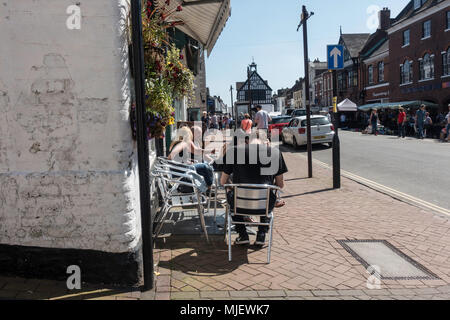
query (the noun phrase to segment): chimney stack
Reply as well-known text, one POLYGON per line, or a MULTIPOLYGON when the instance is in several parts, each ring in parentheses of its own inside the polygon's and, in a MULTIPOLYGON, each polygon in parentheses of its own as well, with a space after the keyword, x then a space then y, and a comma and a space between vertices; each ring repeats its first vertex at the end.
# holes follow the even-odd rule
POLYGON ((379 13, 379 22, 380 24, 379 29, 384 30, 384 31, 390 28, 391 24, 391 11, 388 9, 390 8, 384 7, 379 13))

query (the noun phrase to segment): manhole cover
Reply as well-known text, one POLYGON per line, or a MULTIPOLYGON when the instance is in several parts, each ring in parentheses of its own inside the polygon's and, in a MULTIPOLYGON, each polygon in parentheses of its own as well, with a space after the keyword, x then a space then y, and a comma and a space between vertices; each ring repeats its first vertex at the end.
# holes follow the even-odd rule
POLYGON ((373 267, 375 273, 380 279, 393 280, 433 279, 439 279, 437 276, 420 264, 400 251, 387 241, 383 240, 339 240, 338 242, 356 259, 366 268, 373 267))

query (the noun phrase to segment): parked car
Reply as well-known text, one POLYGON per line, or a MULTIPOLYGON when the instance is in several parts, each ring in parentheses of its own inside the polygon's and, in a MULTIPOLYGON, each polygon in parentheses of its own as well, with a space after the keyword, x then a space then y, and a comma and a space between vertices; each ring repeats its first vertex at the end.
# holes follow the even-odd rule
POLYGON ((282 132, 283 128, 287 126, 292 118, 289 116, 279 116, 277 117, 273 117, 271 122, 269 124, 269 129, 268 127, 269 135, 275 136, 279 136, 282 132))
MULTIPOLYGON (((295 109, 290 115, 292 118, 301 117, 305 116, 305 118, 307 114, 306 109, 295 109)), ((312 111, 311 114, 312 116, 312 111)))
POLYGON ((290 108, 288 108, 284 110, 283 115, 290 116, 291 116, 292 112, 296 109, 290 108))
MULTIPOLYGON (((290 122, 287 127, 284 128, 282 132, 281 137, 283 144, 288 145, 286 144, 292 145, 296 148, 307 144, 307 116, 293 118, 290 122)), ((311 130, 312 144, 319 144, 326 143, 330 147, 332 147, 333 138, 335 134, 334 130, 334 126, 330 123, 327 117, 323 116, 311 116, 311 130)))

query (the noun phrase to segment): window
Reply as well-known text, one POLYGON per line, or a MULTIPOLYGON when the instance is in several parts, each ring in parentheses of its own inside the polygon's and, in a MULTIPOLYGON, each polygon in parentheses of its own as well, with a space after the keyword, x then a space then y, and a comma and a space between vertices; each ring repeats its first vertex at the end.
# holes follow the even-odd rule
POLYGON ((410 43, 410 31, 409 29, 403 32, 403 46, 408 46, 410 43))
POLYGON ((450 48, 448 48, 447 51, 443 52, 442 56, 443 62, 443 76, 449 76, 450 74, 450 48))
POLYGON ((447 11, 446 14, 446 29, 449 30, 450 30, 450 11, 447 11))
POLYGON ((414 0, 414 10, 416 10, 420 8, 422 4, 422 1, 424 0, 414 0))
POLYGON ((348 87, 357 87, 358 85, 358 76, 356 71, 349 71, 348 74, 348 87))
POLYGON ((422 37, 423 39, 428 38, 431 36, 431 20, 430 20, 423 22, 423 32, 422 37))
POLYGON ((428 53, 424 55, 423 59, 420 60, 420 79, 422 80, 426 80, 433 79, 434 77, 434 55, 430 55, 428 53))
POLYGON ((379 62, 378 67, 378 82, 384 82, 384 62, 379 62))
MULTIPOLYGON (((324 118, 312 118, 311 121, 311 126, 324 125, 329 125, 330 123, 327 118, 323 117, 324 118)), ((307 125, 307 121, 305 120, 303 120, 301 124, 301 127, 306 127, 307 125)))
POLYGON ((374 80, 373 73, 373 67, 371 64, 368 68, 368 80, 369 84, 373 84, 374 80))
POLYGON ((412 83, 413 77, 412 66, 412 62, 407 60, 402 66, 401 64, 401 84, 407 84, 412 83))
POLYGON ((344 73, 340 73, 338 76, 338 86, 340 90, 344 90, 347 89, 345 78, 345 74, 344 73))

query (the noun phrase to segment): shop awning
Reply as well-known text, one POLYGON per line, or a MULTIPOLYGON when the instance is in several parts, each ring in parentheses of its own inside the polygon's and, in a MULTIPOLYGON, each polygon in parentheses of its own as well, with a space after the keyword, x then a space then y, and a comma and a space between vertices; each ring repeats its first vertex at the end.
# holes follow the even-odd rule
POLYGON ((358 109, 357 105, 350 100, 348 99, 346 99, 337 105, 338 111, 343 112, 356 112, 358 109))
POLYGON ((402 108, 409 109, 418 108, 423 104, 428 108, 439 108, 439 106, 440 105, 425 101, 415 100, 417 101, 404 101, 400 102, 382 103, 369 104, 359 107, 358 109, 362 111, 369 111, 374 109, 378 110, 383 109, 397 109, 402 108))
POLYGON ((166 5, 166 0, 157 0, 158 7, 166 7, 168 11, 175 11, 172 15, 168 18, 168 22, 182 22, 175 27, 194 39, 200 42, 207 51, 208 56, 209 56, 229 18, 231 14, 231 9, 230 0, 171 0, 169 6, 166 5), (182 7, 182 11, 176 11, 175 10, 180 4, 182 7))

